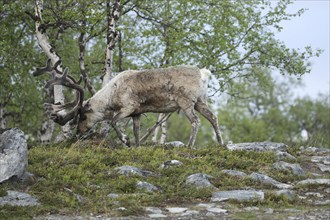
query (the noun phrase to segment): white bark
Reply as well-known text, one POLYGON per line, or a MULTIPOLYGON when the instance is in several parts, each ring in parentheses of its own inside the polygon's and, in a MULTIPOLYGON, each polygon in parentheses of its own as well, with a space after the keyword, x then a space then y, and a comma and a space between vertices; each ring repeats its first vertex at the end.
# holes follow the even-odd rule
MULTIPOLYGON (((60 58, 56 53, 54 49, 50 44, 48 38, 42 25, 43 0, 36 0, 35 3, 35 19, 36 35, 40 46, 44 52, 51 61, 52 65, 53 65, 60 60, 60 58)), ((63 92, 63 87, 59 85, 55 85, 54 88, 54 103, 59 103, 63 104, 65 100, 63 92)), ((58 138, 57 136, 57 140, 61 140, 65 138, 68 138, 71 134, 71 130, 69 124, 62 126, 62 133, 58 138)), ((54 133, 50 130, 46 132, 48 134, 47 137, 51 137, 50 133, 54 133)), ((58 68, 59 71, 63 71, 62 66, 63 65, 59 65, 58 68)), ((51 126, 47 125, 46 128, 49 129, 53 129, 54 126, 51 126)), ((43 140, 46 141, 51 141, 49 140, 43 140)))
MULTIPOLYGON (((152 142, 155 144, 164 144, 166 139, 167 133, 166 127, 166 123, 171 114, 160 113, 157 121, 155 125, 157 127, 155 128, 154 129, 154 134, 153 132, 152 142), (158 136, 159 130, 161 130, 161 134, 159 139, 158 141, 158 136)), ((150 130, 151 132, 153 131, 151 130, 150 130)))
POLYGON ((116 22, 118 21, 120 14, 120 0, 114 0, 112 11, 110 13, 110 0, 108 0, 107 3, 107 18, 108 22, 107 33, 107 41, 106 54, 104 71, 103 75, 102 88, 109 82, 112 77, 113 59, 113 55, 115 46, 116 36, 116 22))
MULTIPOLYGON (((152 139, 153 144, 156 144, 154 145, 158 144, 158 138, 159 126, 158 126, 154 129, 154 133, 152 139)), ((162 114, 159 114, 159 118, 161 115, 162 114)))
POLYGON ((161 127, 160 125, 162 131, 159 143, 162 144, 164 144, 167 136, 166 123, 166 121, 164 121, 161 125, 161 127))
POLYGON ((4 109, 0 107, 0 129, 5 129, 7 127, 6 118, 4 116, 4 109))

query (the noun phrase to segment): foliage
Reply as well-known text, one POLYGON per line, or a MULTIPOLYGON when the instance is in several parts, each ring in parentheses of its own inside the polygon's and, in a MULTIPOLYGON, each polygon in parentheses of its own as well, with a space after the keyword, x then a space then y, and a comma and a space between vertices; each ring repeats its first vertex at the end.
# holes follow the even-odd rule
MULTIPOLYGON (((239 1, 224 0, 190 1, 185 0, 159 1, 132 0, 121 1, 122 11, 117 28, 121 32, 122 40, 121 46, 123 57, 119 57, 117 48, 114 55, 114 71, 121 69, 137 69, 182 64, 192 64, 211 69, 218 80, 220 91, 228 92, 237 84, 236 79, 246 80, 245 85, 252 86, 255 79, 261 79, 262 73, 250 69, 270 68, 277 69, 283 74, 300 76, 310 71, 309 58, 319 55, 321 51, 309 48, 299 49, 287 48, 285 44, 275 38, 275 33, 281 30, 280 21, 289 20, 303 14, 303 9, 291 14, 285 11, 292 2, 288 0, 273 2, 261 0, 239 1)), ((24 0, 6 1, 0 6, 2 33, 0 37, 0 84, 0 109, 5 112, 0 118, 8 121, 8 127, 19 127, 27 134, 35 137, 40 127, 43 115, 42 103, 44 102, 43 82, 46 78, 33 79, 29 73, 37 66, 43 66, 46 58, 41 52, 34 35, 33 2, 24 0)), ((84 34, 86 71, 98 89, 104 63, 106 15, 105 2, 96 0, 78 1, 56 1, 44 0, 43 27, 56 51, 62 58, 64 66, 68 66, 72 75, 77 79, 80 75, 78 37, 84 34)), ((264 118, 251 118, 239 123, 250 124, 256 120, 256 127, 249 131, 251 135, 258 133, 256 138, 265 139, 269 133, 260 133, 262 127, 271 124, 286 125, 280 109, 273 108, 264 118)), ((185 141, 187 128, 184 121, 181 133, 172 126, 182 126, 176 118, 182 115, 175 115, 171 121, 171 138, 185 141)), ((209 143, 211 138, 210 129, 203 125, 200 143, 209 143)), ((279 139, 292 134, 271 134, 270 139, 279 139)), ((241 110, 236 109, 232 111, 239 116, 241 110)), ((267 104, 272 103, 270 96, 267 104)), ((226 123, 226 129, 232 130, 226 123)), ((240 137, 236 134, 231 136, 240 137)))
POLYGON ((255 71, 254 77, 249 76, 241 80, 237 80, 237 83, 228 90, 231 95, 228 99, 228 103, 222 105, 218 111, 219 115, 220 123, 224 125, 223 129, 225 133, 226 139, 235 142, 271 141, 280 142, 296 145, 319 146, 329 148, 330 144, 329 138, 330 124, 328 115, 330 110, 327 96, 320 94, 318 99, 312 100, 309 98, 294 98, 292 91, 295 85, 299 85, 293 78, 276 79, 268 70, 262 69, 253 69, 250 71, 255 71), (308 136, 301 136, 305 131, 308 136))
POLYGON ((31 76, 30 71, 34 66, 41 59, 41 55, 39 54, 34 40, 33 23, 22 11, 31 5, 31 1, 12 1, 0 6, 0 11, 1 15, 0 22, 0 27, 2 31, 0 37, 0 110, 4 110, 4 118, 6 119, 8 127, 19 127, 35 137, 37 129, 30 129, 40 127, 41 122, 40 119, 43 115, 42 108, 43 96, 42 82, 36 80, 31 76))

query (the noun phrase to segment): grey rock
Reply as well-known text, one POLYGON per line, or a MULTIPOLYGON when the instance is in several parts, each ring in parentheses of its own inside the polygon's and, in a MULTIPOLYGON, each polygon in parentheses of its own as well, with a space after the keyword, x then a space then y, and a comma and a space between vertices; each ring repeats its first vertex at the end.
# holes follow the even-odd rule
POLYGON ((176 147, 182 147, 186 145, 182 142, 180 141, 170 141, 172 142, 167 142, 166 141, 165 146, 176 147))
POLYGON ((258 211, 259 209, 260 208, 254 206, 252 207, 247 207, 243 208, 243 210, 248 211, 258 211))
POLYGON ((150 183, 141 181, 138 181, 136 185, 138 189, 140 189, 150 192, 154 192, 159 191, 159 188, 150 183))
POLYGON ((182 213, 188 210, 188 208, 180 207, 168 207, 170 208, 166 208, 169 212, 174 214, 178 213, 182 213))
POLYGON ((194 210, 188 210, 180 214, 180 216, 190 216, 197 215, 200 213, 198 211, 194 210))
POLYGON ((147 215, 151 218, 166 218, 167 216, 163 214, 159 213, 156 213, 152 214, 147 215))
POLYGON ((26 170, 28 163, 28 152, 26 140, 23 132, 19 129, 15 128, 13 129, 7 130, 0 135, 0 183, 13 177, 17 177, 19 180, 23 176, 26 170))
POLYGON ((303 150, 305 151, 315 153, 329 153, 330 151, 330 149, 324 148, 313 147, 309 147, 303 150))
POLYGON ((222 170, 221 172, 226 174, 232 176, 243 178, 247 176, 247 174, 243 172, 235 170, 222 170))
POLYGON ((275 211, 271 208, 267 208, 266 210, 265 208, 265 213, 270 214, 271 214, 275 211))
POLYGON ((161 214, 162 212, 162 210, 160 208, 156 207, 146 207, 145 210, 147 212, 155 214, 161 214))
POLYGON ((206 219, 215 219, 216 215, 217 214, 210 212, 208 212, 204 215, 208 218, 206 219))
POLYGON ((290 154, 286 152, 278 151, 277 150, 276 155, 278 160, 288 159, 292 160, 296 160, 296 158, 290 154))
POLYGON ((321 163, 326 165, 330 165, 330 156, 314 156, 311 158, 311 162, 317 163, 321 163))
POLYGON ((119 207, 115 210, 122 211, 126 211, 128 209, 124 207, 119 207))
POLYGON ((211 200, 212 202, 221 201, 225 201, 229 199, 232 199, 240 201, 258 200, 260 201, 264 200, 264 192, 255 190, 234 190, 230 191, 224 191, 214 192, 212 195, 211 200))
POLYGON ((206 174, 198 173, 197 174, 193 174, 187 177, 186 182, 187 185, 191 185, 196 187, 199 188, 215 188, 209 180, 213 178, 212 176, 206 174))
POLYGON ((106 196, 113 199, 121 197, 120 196, 120 195, 115 193, 111 193, 106 196))
POLYGON ((330 200, 317 200, 319 201, 315 201, 314 204, 315 205, 320 205, 324 206, 328 205, 326 206, 330 205, 330 200))
POLYGON ((255 173, 255 172, 251 174, 250 173, 249 177, 256 181, 260 182, 264 184, 268 184, 280 189, 288 189, 293 187, 291 185, 282 183, 266 175, 259 173, 255 173))
POLYGON ((285 189, 281 190, 276 191, 276 193, 274 194, 278 195, 282 195, 286 197, 288 197, 286 198, 290 201, 293 201, 296 195, 296 193, 292 190, 285 189))
POLYGON ((274 169, 281 170, 289 171, 296 175, 303 176, 305 175, 305 173, 304 171, 299 164, 293 164, 282 161, 281 161, 274 163, 273 166, 274 169))
POLYGON ((227 210, 215 207, 211 208, 207 208, 207 211, 210 212, 219 214, 222 213, 227 213, 228 211, 227 210))
POLYGON ((213 208, 217 205, 214 203, 200 203, 196 205, 196 207, 205 208, 213 208))
POLYGON ((330 179, 305 179, 307 180, 303 180, 296 183, 297 186, 308 185, 330 185, 330 179))
POLYGON ((258 151, 262 152, 267 151, 274 151, 272 152, 281 151, 286 151, 288 146, 282 143, 268 142, 252 142, 250 143, 243 143, 229 144, 225 147, 230 150, 239 150, 254 151, 258 151))
MULTIPOLYGON (((57 215, 49 215, 45 216, 38 216, 33 218, 33 220, 84 220, 87 219, 81 216, 73 216, 57 215)), ((89 217, 88 219, 90 219, 89 217)))
POLYGON ((161 166, 161 168, 167 168, 175 166, 179 166, 183 165, 183 163, 177 160, 167 160, 169 161, 165 161, 161 166))
POLYGON ((319 163, 316 164, 322 172, 330 172, 330 166, 328 165, 323 164, 319 163))
POLYGON ((321 198, 325 197, 321 194, 317 192, 306 192, 305 195, 307 196, 309 196, 321 198))
POLYGON ((120 166, 122 167, 118 167, 114 169, 120 174, 127 176, 135 175, 145 177, 152 176, 156 175, 152 172, 150 171, 143 170, 139 168, 131 166, 120 166))
POLYGON ((40 205, 40 204, 37 199, 26 193, 14 191, 9 190, 8 192, 7 190, 7 195, 3 197, 0 197, 0 206, 6 205, 17 206, 35 206, 40 205))

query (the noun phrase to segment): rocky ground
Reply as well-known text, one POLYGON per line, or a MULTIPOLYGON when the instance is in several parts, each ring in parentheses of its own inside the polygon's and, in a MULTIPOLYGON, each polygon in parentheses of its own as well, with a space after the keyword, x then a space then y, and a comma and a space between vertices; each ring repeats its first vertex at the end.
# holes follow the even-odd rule
MULTIPOLYGON (((31 217, 35 219, 47 219, 51 220, 64 219, 148 219, 152 218, 173 219, 293 219, 330 219, 330 181, 329 177, 330 169, 330 149, 307 147, 301 147, 293 156, 288 152, 288 148, 285 144, 268 142, 260 142, 258 143, 249 143, 229 144, 225 147, 230 151, 274 152, 277 158, 275 163, 264 169, 276 171, 280 171, 285 174, 292 174, 294 178, 278 181, 278 175, 271 176, 272 172, 267 175, 261 170, 257 172, 251 172, 235 169, 220 169, 221 175, 213 176, 207 172, 195 173, 187 176, 183 185, 199 189, 207 189, 211 192, 211 196, 196 202, 164 203, 160 206, 151 206, 152 202, 136 215, 129 215, 125 217, 119 217, 121 212, 125 213, 129 208, 121 203, 127 194, 115 193, 110 193, 105 197, 110 200, 118 215, 104 214, 64 214, 65 215, 48 213, 31 217), (250 186, 227 190, 220 190, 219 177, 231 176, 236 181, 251 181, 258 184, 256 189, 250 186), (289 206, 274 206, 275 201, 282 202, 288 201, 289 206)), ((124 181, 126 177, 128 182, 131 177, 140 177, 132 187, 137 190, 136 196, 143 196, 143 192, 151 194, 155 193, 162 194, 162 188, 151 183, 150 178, 161 178, 159 170, 184 167, 184 162, 174 159, 165 161, 156 171, 145 170, 138 167, 125 165, 112 168, 110 172, 124 181)), ((0 193, 0 206, 4 209, 10 207, 42 207, 43 205, 37 198, 21 191, 9 190, 4 193, 0 193)), ((14 152, 14 148, 19 146, 14 142, 15 137, 19 139, 23 136, 19 132, 16 136, 11 134, 10 138, 2 138, 0 149, 0 160, 3 177, 9 173, 3 164, 10 164, 4 159, 11 158, 10 154, 14 152), (6 144, 3 140, 9 140, 6 144)), ((74 187, 65 187, 59 192, 68 194, 76 200, 78 205, 87 199, 74 191, 74 187)), ((26 172, 20 177, 29 180, 34 179, 30 185, 35 183, 38 178, 26 172)), ((135 191, 129 195, 134 196, 135 191)), ((181 145, 172 147, 183 147, 181 145)), ((29 186, 24 190, 28 191, 29 186)), ((174 145, 179 144, 175 141, 174 145)), ((19 218, 21 216, 12 216, 19 218)), ((43 179, 39 177, 39 181, 43 179)))

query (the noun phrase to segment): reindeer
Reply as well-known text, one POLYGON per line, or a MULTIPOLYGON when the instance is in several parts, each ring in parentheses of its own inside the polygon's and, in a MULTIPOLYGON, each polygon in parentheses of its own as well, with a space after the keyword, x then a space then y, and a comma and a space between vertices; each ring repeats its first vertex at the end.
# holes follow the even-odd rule
POLYGON ((112 125, 121 141, 125 144, 129 144, 129 140, 125 134, 117 127, 117 122, 124 118, 129 117, 133 117, 133 129, 136 146, 140 146, 140 124, 141 114, 149 112, 158 113, 170 113, 179 110, 183 111, 191 123, 192 127, 192 132, 188 144, 189 147, 193 147, 196 137, 200 121, 195 111, 196 110, 210 122, 214 129, 218 143, 223 145, 223 139, 222 139, 217 118, 212 112, 207 105, 207 91, 208 83, 211 72, 206 69, 200 69, 194 66, 178 66, 166 68, 143 70, 128 70, 120 73, 116 76, 104 87, 89 99, 84 102, 84 89, 71 77, 67 74, 68 70, 67 67, 59 78, 57 75, 56 63, 52 68, 49 60, 46 67, 37 69, 33 74, 36 76, 47 72, 52 74, 54 78, 46 83, 46 87, 57 85, 62 85, 72 89, 76 90, 76 98, 74 102, 63 104, 57 104, 45 103, 46 109, 50 114, 50 118, 55 122, 63 126, 71 120, 78 121, 77 132, 78 135, 84 134, 90 130, 96 123, 106 119, 110 120, 112 125), (63 114, 63 110, 71 108, 71 110, 63 114))

